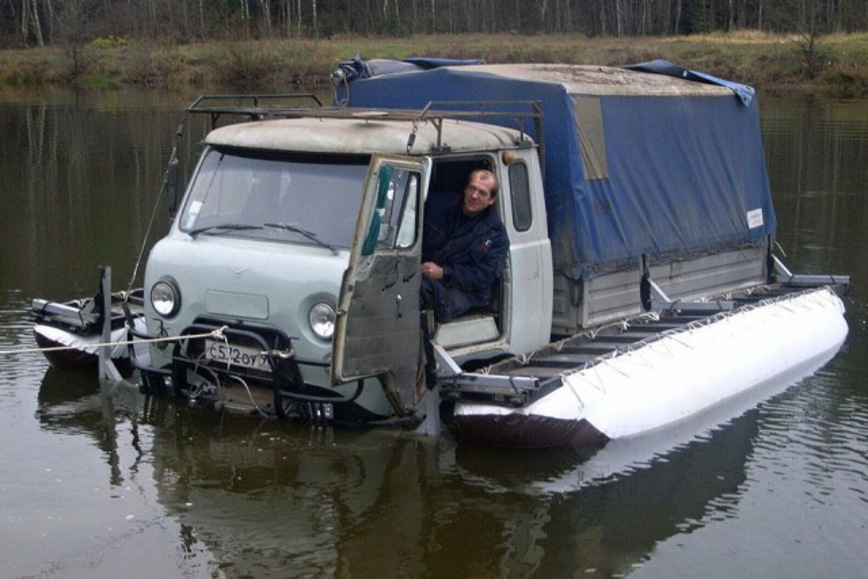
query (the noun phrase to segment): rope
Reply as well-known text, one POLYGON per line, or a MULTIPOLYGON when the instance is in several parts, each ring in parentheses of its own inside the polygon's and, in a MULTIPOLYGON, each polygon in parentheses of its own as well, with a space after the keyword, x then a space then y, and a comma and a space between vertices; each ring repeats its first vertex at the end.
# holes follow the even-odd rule
MULTIPOLYGON (((210 337, 216 339, 225 340, 224 332, 229 326, 223 326, 210 332, 198 334, 193 334, 171 337, 170 336, 157 338, 127 340, 112 342, 102 342, 94 344, 87 344, 89 348, 109 347, 127 345, 178 341, 191 339, 204 338, 210 337)), ((56 351, 75 350, 81 349, 81 346, 52 346, 54 347, 36 348, 29 348, 10 350, 0 350, 0 355, 7 355, 50 352, 56 351)))
MULTIPOLYGON (((168 181, 169 169, 167 168, 164 174, 164 179, 160 191, 160 195, 158 195, 152 211, 144 237, 134 267, 132 274, 127 287, 127 294, 131 293, 147 245, 160 203, 162 195, 168 181)), ((169 167, 172 163, 177 157, 177 144, 173 149, 170 156, 169 167)), ((124 296, 124 302, 128 301, 124 296)))
POLYGON ((245 389, 251 403, 251 404, 260 415, 264 417, 270 417, 267 413, 260 408, 253 396, 249 386, 246 381, 239 376, 230 374, 229 377, 236 380, 242 384, 245 389))

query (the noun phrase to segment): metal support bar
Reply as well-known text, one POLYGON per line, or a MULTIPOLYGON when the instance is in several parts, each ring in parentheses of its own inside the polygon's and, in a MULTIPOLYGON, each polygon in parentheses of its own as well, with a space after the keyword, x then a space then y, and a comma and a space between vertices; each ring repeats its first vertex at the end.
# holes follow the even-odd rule
POLYGON ((774 261, 775 271, 776 275, 780 278, 785 278, 780 280, 786 283, 793 278, 794 274, 789 270, 777 256, 772 256, 774 261))
POLYGON ((799 287, 815 287, 827 285, 837 285, 850 286, 850 276, 838 275, 803 275, 799 274, 793 276, 786 282, 788 286, 799 287))
POLYGON ((440 436, 441 432, 440 413, 440 388, 435 384, 434 388, 427 391, 425 395, 425 417, 423 421, 416 430, 417 433, 424 436, 440 436))
POLYGON ((97 317, 91 312, 85 311, 81 308, 60 303, 52 302, 42 299, 33 299, 31 307, 32 311, 37 315, 46 317, 77 328, 83 329, 97 321, 97 317))
POLYGON ((530 376, 516 376, 489 374, 466 373, 453 380, 447 380, 441 381, 444 387, 448 384, 451 389, 466 392, 510 394, 517 394, 534 391, 539 387, 539 378, 530 376))
MULTIPOLYGON (((431 339, 435 325, 434 314, 433 310, 423 310, 421 314, 424 339, 424 366, 423 370, 425 377, 425 418, 416 431, 419 435, 428 436, 440 436, 441 432, 440 405, 440 389, 436 379, 436 365, 438 359, 442 359, 444 364, 455 363, 447 353, 431 339), (440 351, 439 356, 435 352, 438 348, 440 351)), ((455 369, 450 365, 451 370, 455 369)))
POLYGON ((695 301, 682 301, 678 300, 673 303, 670 309, 676 311, 684 311, 706 313, 712 313, 726 311, 730 311, 734 309, 736 302, 729 300, 695 301))
POLYGON ((682 311, 707 312, 709 313, 732 310, 735 306, 735 301, 729 300, 691 301, 671 300, 658 284, 649 276, 647 279, 651 294, 651 310, 682 311))
MULTIPOLYGON (((651 295, 652 303, 657 302, 662 302, 665 304, 672 304, 673 302, 657 283, 649 276, 647 279, 648 284, 651 291, 651 295)), ((651 309, 657 309, 656 307, 651 309)))
POLYGON ((463 370, 445 350, 442 346, 432 341, 432 345, 435 358, 442 371, 442 375, 448 377, 453 377, 463 374, 463 370))
POLYGON ((436 399, 439 406, 441 389, 450 398, 460 397, 465 394, 492 399, 497 398, 504 400, 513 405, 521 405, 527 402, 530 398, 539 388, 539 379, 535 377, 469 373, 465 373, 461 368, 442 346, 432 341, 431 345, 440 370, 435 391, 427 393, 429 397, 436 392, 436 399))
POLYGON ((844 275, 835 275, 829 274, 815 275, 793 274, 783 263, 777 256, 773 256, 775 271, 780 281, 786 285, 793 287, 802 287, 807 288, 828 285, 840 285, 848 288, 850 284, 850 276, 844 275))
POLYGON ((447 398, 463 398, 484 399, 495 403, 518 407, 529 403, 539 391, 539 379, 535 377, 466 373, 452 380, 446 379, 441 380, 440 384, 447 398))
POLYGON ((115 366, 111 358, 111 327, 112 323, 111 306, 112 295, 111 294, 111 267, 100 267, 100 290, 102 303, 96 305, 102 308, 103 316, 102 334, 101 341, 104 345, 99 350, 99 378, 114 381, 118 381, 122 380, 122 376, 115 366))

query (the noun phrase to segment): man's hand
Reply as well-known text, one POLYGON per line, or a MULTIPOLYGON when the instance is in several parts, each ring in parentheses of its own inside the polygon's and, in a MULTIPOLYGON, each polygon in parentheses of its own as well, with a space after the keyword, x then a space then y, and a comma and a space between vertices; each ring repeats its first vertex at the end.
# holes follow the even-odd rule
POLYGON ((441 280, 444 276, 444 269, 440 266, 433 262, 428 262, 422 263, 421 268, 422 275, 427 278, 433 280, 441 280))

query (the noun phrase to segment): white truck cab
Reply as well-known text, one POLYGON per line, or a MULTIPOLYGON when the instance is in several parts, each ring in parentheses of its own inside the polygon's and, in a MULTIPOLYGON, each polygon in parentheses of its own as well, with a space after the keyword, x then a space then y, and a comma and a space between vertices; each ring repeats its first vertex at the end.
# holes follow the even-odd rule
MULTIPOLYGON (((489 168, 500 180, 500 195, 495 206, 508 232, 511 248, 491 306, 426 331, 457 362, 526 353, 549 341, 552 315, 552 268, 537 148, 523 132, 436 114, 322 108, 273 115, 279 117, 227 125, 211 131, 169 232, 149 253, 145 278, 147 328, 151 335, 187 338, 151 347, 152 367, 143 369, 144 383, 162 388, 169 384, 178 395, 268 414, 354 422, 413 415, 425 393, 422 354, 424 325, 419 305, 420 263, 425 200, 461 190, 472 169, 489 168)), ((255 117, 268 117, 257 107, 255 117)))

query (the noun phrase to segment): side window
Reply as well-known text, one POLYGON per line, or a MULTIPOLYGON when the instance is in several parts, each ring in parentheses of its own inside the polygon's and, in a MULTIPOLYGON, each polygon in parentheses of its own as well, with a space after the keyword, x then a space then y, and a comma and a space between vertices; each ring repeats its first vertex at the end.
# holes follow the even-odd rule
POLYGON ((363 246, 362 255, 369 255, 376 249, 405 249, 413 246, 416 242, 420 175, 416 172, 385 165, 381 168, 380 173, 375 211, 363 246))
POLYGON ((419 187, 420 177, 418 173, 410 173, 406 183, 406 189, 404 197, 403 207, 399 214, 399 221, 397 224, 397 233, 395 242, 395 246, 402 249, 412 247, 416 241, 417 233, 417 222, 418 216, 417 207, 419 196, 419 187))
POLYGON ((532 214, 527 165, 517 161, 509 166, 509 179, 513 220, 513 225, 517 231, 526 231, 531 227, 532 221, 532 214))

